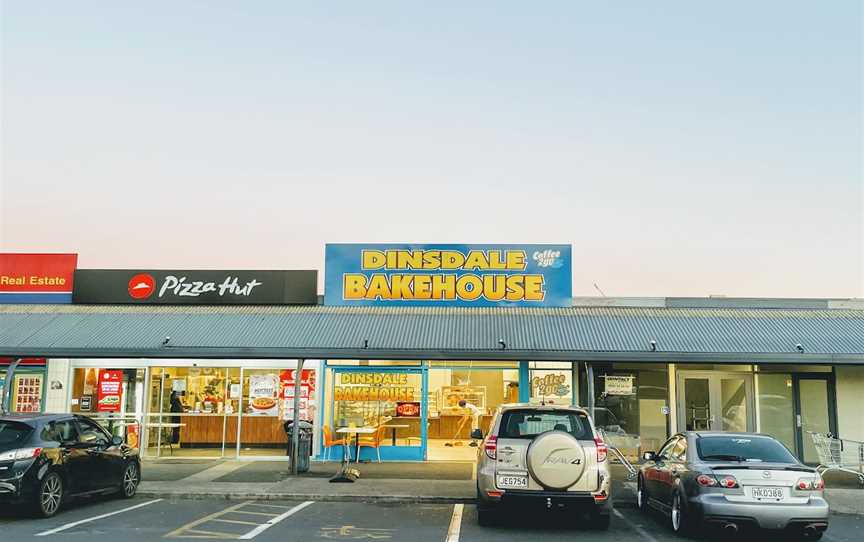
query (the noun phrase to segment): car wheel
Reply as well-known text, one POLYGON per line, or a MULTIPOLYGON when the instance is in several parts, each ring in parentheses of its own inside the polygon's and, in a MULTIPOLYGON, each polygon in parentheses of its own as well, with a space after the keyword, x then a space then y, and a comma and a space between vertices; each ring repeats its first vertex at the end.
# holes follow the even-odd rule
POLYGON ((126 466, 123 472, 121 494, 125 498, 131 498, 135 496, 140 479, 139 470, 137 465, 134 461, 130 461, 126 466))
POLYGON ((680 491, 676 491, 673 497, 670 513, 670 521, 673 531, 677 534, 685 535, 691 533, 692 529, 692 520, 686 508, 680 491))
POLYGON ((648 496, 647 489, 644 483, 644 479, 640 476, 637 482, 637 486, 636 499, 637 507, 640 511, 645 512, 648 510, 648 496))
POLYGON ((40 517, 47 518, 51 517, 56 514, 62 504, 63 496, 63 481, 59 474, 55 472, 49 472, 44 476, 39 485, 35 510, 36 514, 40 517))

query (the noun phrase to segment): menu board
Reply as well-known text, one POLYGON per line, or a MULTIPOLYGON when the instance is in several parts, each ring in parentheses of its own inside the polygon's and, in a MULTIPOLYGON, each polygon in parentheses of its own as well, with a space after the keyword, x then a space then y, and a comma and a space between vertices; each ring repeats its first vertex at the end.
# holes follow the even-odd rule
POLYGON ((122 390, 123 370, 99 370, 97 390, 97 412, 118 412, 121 410, 122 396, 122 390))
POLYGON ((42 387, 42 375, 19 375, 15 377, 14 396, 14 404, 13 411, 20 413, 37 413, 41 412, 42 387))
POLYGON ((278 404, 277 400, 278 386, 278 381, 275 374, 265 374, 263 375, 250 375, 249 380, 249 413, 256 415, 266 415, 273 416, 278 415, 278 404))

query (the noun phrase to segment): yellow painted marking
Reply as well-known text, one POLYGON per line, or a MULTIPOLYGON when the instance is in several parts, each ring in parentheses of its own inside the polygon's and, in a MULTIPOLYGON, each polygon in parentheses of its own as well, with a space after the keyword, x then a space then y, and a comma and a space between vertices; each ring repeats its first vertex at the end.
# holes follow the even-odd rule
POLYGON ((291 506, 287 506, 275 505, 253 502, 248 505, 251 506, 266 507, 279 509, 284 510, 286 510, 292 508, 291 506))
POLYGON ((182 526, 174 531, 173 531, 163 536, 166 538, 182 538, 184 533, 188 531, 192 531, 197 526, 217 518, 221 516, 234 511, 250 503, 252 501, 248 501, 227 508, 194 521, 182 526))
POLYGON ((235 524, 255 526, 256 526, 260 525, 257 523, 245 521, 228 519, 214 519, 211 521, 215 522, 219 522, 235 524))

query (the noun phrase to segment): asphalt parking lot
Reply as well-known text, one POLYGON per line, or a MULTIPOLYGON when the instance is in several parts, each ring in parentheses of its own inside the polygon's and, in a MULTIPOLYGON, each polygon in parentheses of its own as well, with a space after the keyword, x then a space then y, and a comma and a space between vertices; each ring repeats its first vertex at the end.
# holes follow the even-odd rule
MULTIPOLYGON (((681 539, 669 531, 660 517, 642 514, 629 505, 616 507, 610 530, 606 532, 587 531, 563 513, 541 514, 511 518, 503 525, 484 529, 477 525, 475 508, 471 505, 388 505, 347 502, 311 502, 199 500, 166 500, 138 498, 131 500, 102 499, 69 504, 58 516, 47 520, 22 517, 21 510, 3 508, 0 513, 0 539, 14 541, 35 538, 66 540, 122 539, 126 542, 141 542, 163 539, 227 540, 234 539, 267 542, 326 540, 408 540, 412 542, 507 541, 558 541, 575 539, 623 542, 666 542, 681 539)), ((864 539, 864 517, 835 515, 824 539, 830 542, 859 542, 864 539)), ((760 534, 758 540, 789 540, 781 535, 760 534)))

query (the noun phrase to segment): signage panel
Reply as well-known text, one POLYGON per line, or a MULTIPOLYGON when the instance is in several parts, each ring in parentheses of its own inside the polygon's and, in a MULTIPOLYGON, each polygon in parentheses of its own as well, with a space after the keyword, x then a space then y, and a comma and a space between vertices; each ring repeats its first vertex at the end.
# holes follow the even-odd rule
POLYGON ((120 412, 122 400, 122 388, 123 374, 122 370, 107 370, 103 369, 99 371, 97 393, 97 412, 120 412))
POLYGON ((43 303, 70 303, 73 289, 73 276, 77 263, 77 254, 8 254, 0 254, 0 303, 38 304, 43 303))
POLYGON ((502 244, 480 245, 450 244, 327 244, 325 271, 325 305, 492 306, 571 306, 571 247, 567 245, 508 245, 502 244))
POLYGON ((76 270, 73 303, 200 305, 317 305, 317 271, 189 270, 76 270))

